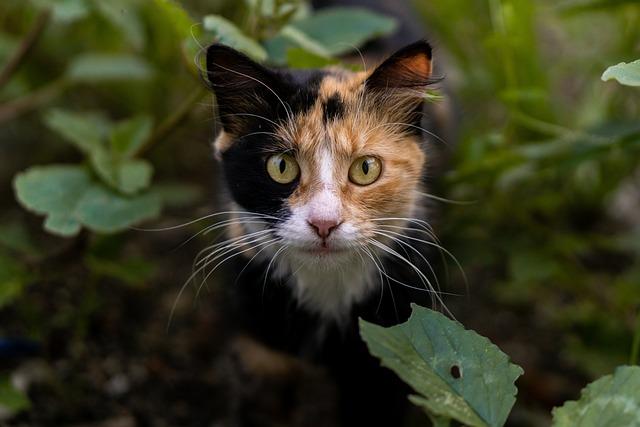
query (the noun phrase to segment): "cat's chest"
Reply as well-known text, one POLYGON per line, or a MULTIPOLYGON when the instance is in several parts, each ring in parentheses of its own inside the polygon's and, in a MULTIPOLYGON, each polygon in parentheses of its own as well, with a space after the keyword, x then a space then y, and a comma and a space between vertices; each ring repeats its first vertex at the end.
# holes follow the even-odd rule
POLYGON ((346 320, 350 315, 351 309, 369 296, 380 283, 373 280, 375 273, 375 268, 357 255, 348 260, 343 260, 335 265, 319 267, 311 265, 300 264, 290 259, 282 259, 273 272, 273 277, 291 289, 293 296, 300 307, 323 318, 340 322, 346 320))

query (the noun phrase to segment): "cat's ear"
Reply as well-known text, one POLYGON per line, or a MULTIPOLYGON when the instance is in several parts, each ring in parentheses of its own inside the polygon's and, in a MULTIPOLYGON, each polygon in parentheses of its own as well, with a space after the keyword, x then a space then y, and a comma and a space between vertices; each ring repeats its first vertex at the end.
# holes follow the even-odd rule
POLYGON ((430 45, 427 41, 421 40, 405 47, 399 50, 389 57, 370 74, 365 81, 367 90, 376 92, 383 91, 409 89, 421 90, 435 81, 432 78, 432 50, 430 45))
POLYGON ((230 131, 242 120, 237 116, 238 113, 249 112, 258 109, 262 106, 268 106, 277 93, 281 80, 276 73, 254 61, 247 56, 230 47, 219 44, 213 44, 207 48, 206 57, 206 77, 210 87, 215 93, 221 120, 225 130, 230 131))

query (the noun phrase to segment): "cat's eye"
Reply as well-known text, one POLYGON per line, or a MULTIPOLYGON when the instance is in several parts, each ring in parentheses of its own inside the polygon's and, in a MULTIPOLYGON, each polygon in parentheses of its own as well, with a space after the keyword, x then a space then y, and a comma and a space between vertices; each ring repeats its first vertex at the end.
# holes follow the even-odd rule
POLYGON ((300 169, 298 164, 294 157, 288 154, 277 154, 270 156, 267 160, 267 171, 270 177, 276 182, 282 184, 288 184, 294 181, 298 176, 300 172, 300 169))
POLYGON ((358 185, 370 185, 378 179, 382 170, 382 165, 381 160, 373 156, 364 156, 355 160, 350 167, 349 172, 349 179, 354 183, 358 185))

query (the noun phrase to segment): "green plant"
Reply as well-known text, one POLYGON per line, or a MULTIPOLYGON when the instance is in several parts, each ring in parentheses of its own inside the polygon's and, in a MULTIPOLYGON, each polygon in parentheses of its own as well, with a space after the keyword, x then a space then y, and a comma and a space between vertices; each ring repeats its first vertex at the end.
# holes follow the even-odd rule
MULTIPOLYGON (((381 359, 383 365, 391 369, 419 395, 410 395, 408 399, 427 413, 435 427, 449 426, 452 420, 473 427, 500 427, 504 425, 514 403, 517 390, 514 383, 524 371, 518 366, 510 363, 507 356, 487 339, 451 320, 440 313, 414 305, 411 316, 406 323, 386 328, 360 320, 360 333, 372 354, 381 359)), ((578 402, 568 402, 553 411, 553 427, 578 426, 592 427, 613 426, 640 426, 640 366, 623 366, 616 369, 615 374, 602 377, 585 388, 578 402)))

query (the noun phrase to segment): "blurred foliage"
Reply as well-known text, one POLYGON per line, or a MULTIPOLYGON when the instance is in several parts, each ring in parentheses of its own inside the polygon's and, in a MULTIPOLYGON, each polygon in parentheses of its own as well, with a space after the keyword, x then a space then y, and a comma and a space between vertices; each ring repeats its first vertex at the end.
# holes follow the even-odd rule
POLYGON ((444 240, 466 268, 471 286, 492 290, 501 302, 553 326, 559 333, 558 352, 595 376, 611 371, 615 365, 628 360, 636 318, 640 310, 640 232, 637 211, 624 209, 624 200, 637 198, 637 190, 622 191, 632 183, 640 165, 640 95, 634 89, 600 81, 599 76, 608 65, 640 57, 640 6, 635 2, 605 1, 564 2, 523 0, 495 0, 471 2, 454 0, 437 6, 427 2, 414 2, 436 37, 437 53, 445 57, 447 78, 456 89, 462 114, 460 140, 453 153, 454 165, 441 190, 450 198, 475 203, 449 206, 444 215, 444 240), (597 36, 590 29, 598 27, 597 36))
MULTIPOLYGON (((100 281, 144 289, 163 267, 147 248, 131 247, 133 225, 158 216, 193 220, 197 206, 207 205, 209 169, 207 140, 212 133, 210 104, 201 77, 203 47, 217 39, 271 64, 306 68, 338 63, 337 57, 397 28, 395 20, 361 9, 338 8, 314 12, 301 0, 196 0, 180 2, 169 0, 3 0, 0 5, 0 154, 1 202, 0 229, 0 305, 22 320, 18 332, 37 340, 64 324, 81 340, 89 330, 85 318, 100 305, 100 281), (54 313, 30 300, 29 288, 52 283, 67 299, 54 313), (44 230, 67 239, 47 236, 16 202, 44 218, 44 230), (68 256, 83 274, 72 275, 55 267, 68 256)), ((590 375, 597 376, 630 359, 636 363, 640 338, 640 224, 637 213, 624 202, 637 193, 640 151, 640 98, 638 89, 600 80, 611 78, 628 85, 637 81, 637 60, 640 56, 640 7, 636 1, 604 0, 490 0, 434 2, 414 1, 436 46, 435 54, 460 113, 458 142, 450 141, 453 162, 434 193, 468 203, 445 205, 442 239, 466 269, 473 295, 489 294, 503 307, 534 319, 557 333, 559 355, 590 375), (635 331, 635 351, 630 355, 635 331)), ((0 334, 14 333, 0 326, 0 334)))

